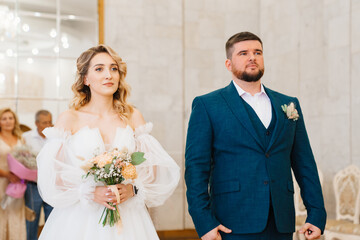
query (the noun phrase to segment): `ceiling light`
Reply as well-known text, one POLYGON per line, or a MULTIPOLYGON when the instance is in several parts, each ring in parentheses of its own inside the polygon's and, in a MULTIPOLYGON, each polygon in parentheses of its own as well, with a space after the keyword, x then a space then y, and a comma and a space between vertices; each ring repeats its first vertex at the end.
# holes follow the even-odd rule
POLYGON ((25 23, 25 24, 22 25, 22 28, 24 32, 29 32, 30 30, 30 29, 29 25, 25 23))
POLYGON ((6 91, 6 77, 4 73, 0 73, 0 93, 4 94, 6 91))
POLYGON ((6 77, 4 73, 0 73, 0 83, 3 84, 5 83, 6 77))
POLYGON ((67 43, 68 41, 67 35, 64 34, 61 38, 61 40, 63 43, 67 43))
POLYGON ((32 51, 33 55, 37 55, 39 52, 40 51, 36 48, 33 48, 32 51))
POLYGON ((27 58, 28 65, 29 64, 31 64, 35 61, 31 58, 27 58))
POLYGON ((13 50, 12 49, 8 49, 7 48, 6 53, 8 57, 12 57, 13 55, 13 50))
POLYGON ((16 17, 15 20, 15 24, 19 24, 21 22, 21 18, 20 17, 16 17))
POLYGON ((59 47, 57 46, 53 48, 54 52, 57 53, 59 52, 59 47))
POLYGON ((57 32, 56 29, 52 28, 50 31, 50 33, 49 33, 52 38, 55 38, 57 36, 57 32))

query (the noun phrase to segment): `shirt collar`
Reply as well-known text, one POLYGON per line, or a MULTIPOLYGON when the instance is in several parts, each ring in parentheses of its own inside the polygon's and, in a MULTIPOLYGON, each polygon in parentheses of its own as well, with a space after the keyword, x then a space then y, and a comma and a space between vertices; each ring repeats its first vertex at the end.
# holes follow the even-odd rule
POLYGON ((31 133, 32 136, 34 137, 43 139, 38 132, 37 128, 35 129, 33 129, 31 133))
MULTIPOLYGON (((239 95, 242 96, 245 94, 247 94, 251 96, 251 94, 245 91, 232 80, 233 83, 239 95)), ((263 84, 261 84, 261 90, 260 92, 255 94, 256 95, 260 95, 265 94, 267 97, 267 95, 264 88, 263 84)))

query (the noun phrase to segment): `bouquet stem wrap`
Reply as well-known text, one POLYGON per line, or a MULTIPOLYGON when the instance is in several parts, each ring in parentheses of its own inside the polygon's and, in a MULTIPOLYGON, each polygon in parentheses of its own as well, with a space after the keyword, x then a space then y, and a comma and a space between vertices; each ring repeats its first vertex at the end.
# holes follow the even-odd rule
MULTIPOLYGON (((120 202, 120 195, 119 193, 116 185, 110 185, 108 186, 112 192, 116 195, 117 203, 118 205, 120 202)), ((121 216, 118 221, 117 220, 116 225, 118 230, 118 234, 120 235, 122 231, 122 223, 121 216)), ((119 210, 119 209, 117 205, 116 204, 116 208, 115 212, 116 210, 120 215, 119 210)))

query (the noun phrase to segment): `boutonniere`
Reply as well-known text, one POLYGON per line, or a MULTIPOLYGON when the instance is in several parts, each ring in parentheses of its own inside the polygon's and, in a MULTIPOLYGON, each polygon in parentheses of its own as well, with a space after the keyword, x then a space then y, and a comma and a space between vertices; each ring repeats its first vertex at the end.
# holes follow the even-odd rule
POLYGON ((298 112, 297 111, 293 102, 292 102, 288 105, 285 104, 281 106, 282 110, 284 111, 287 116, 288 119, 292 119, 294 121, 298 120, 299 116, 298 112))

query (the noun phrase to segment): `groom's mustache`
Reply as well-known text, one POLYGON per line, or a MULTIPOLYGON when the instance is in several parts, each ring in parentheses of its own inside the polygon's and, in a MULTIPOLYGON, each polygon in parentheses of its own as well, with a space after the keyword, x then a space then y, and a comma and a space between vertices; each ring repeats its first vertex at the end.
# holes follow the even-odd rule
POLYGON ((251 67, 249 66, 255 65, 256 67, 260 67, 259 66, 257 63, 253 62, 250 63, 245 66, 247 67, 251 67))

